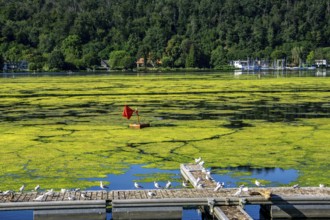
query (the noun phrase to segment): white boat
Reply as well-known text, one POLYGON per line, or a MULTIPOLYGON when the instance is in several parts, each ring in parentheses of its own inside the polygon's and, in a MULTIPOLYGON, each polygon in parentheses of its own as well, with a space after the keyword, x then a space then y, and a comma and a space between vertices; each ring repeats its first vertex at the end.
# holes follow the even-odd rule
POLYGON ((241 69, 239 70, 247 71, 260 70, 260 66, 258 65, 252 64, 247 60, 235 60, 237 61, 233 61, 233 64, 236 69, 241 69))

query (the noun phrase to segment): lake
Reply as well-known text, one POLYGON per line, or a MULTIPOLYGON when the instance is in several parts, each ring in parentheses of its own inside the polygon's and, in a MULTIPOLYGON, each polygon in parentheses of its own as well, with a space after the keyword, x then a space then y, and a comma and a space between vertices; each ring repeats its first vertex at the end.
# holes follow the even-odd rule
MULTIPOLYGON (((113 189, 132 189, 134 180, 147 188, 153 188, 152 183, 156 180, 164 185, 167 180, 171 180, 174 187, 180 187, 182 180, 178 170, 180 163, 188 163, 200 156, 205 160, 205 166, 211 170, 216 180, 225 182, 227 187, 235 187, 241 184, 252 186, 256 178, 268 186, 286 186, 298 183, 303 186, 316 186, 320 183, 330 185, 329 161, 330 123, 330 84, 329 71, 318 70, 313 72, 265 72, 253 73, 249 72, 179 73, 92 73, 38 73, 34 74, 20 73, 3 73, 0 79, 0 146, 0 174, 2 191, 9 189, 17 191, 23 183, 29 191, 39 183, 43 190, 53 188, 57 190, 64 188, 98 189, 99 181, 103 181, 113 189), (129 121, 121 116, 124 105, 138 108, 141 121, 150 123, 151 127, 139 130, 127 128, 129 124, 138 122, 135 114, 129 121)), ((194 218, 200 219, 199 214, 196 210, 185 210, 186 219, 194 218)), ((252 208, 254 218, 258 218, 258 208, 252 208)), ((17 218, 17 212, 12 218, 17 218)))

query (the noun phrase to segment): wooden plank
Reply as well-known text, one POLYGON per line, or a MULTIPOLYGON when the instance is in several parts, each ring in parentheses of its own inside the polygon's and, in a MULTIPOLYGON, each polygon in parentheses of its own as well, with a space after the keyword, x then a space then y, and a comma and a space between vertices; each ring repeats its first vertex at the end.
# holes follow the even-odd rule
POLYGON ((137 196, 136 190, 133 190, 131 191, 132 195, 131 194, 132 198, 130 199, 138 199, 137 196))
POLYGON ((35 192, 34 194, 33 192, 27 202, 34 202, 34 199, 38 196, 42 194, 43 193, 39 193, 35 192))
POLYGON ((30 198, 33 194, 34 193, 26 193, 26 195, 22 201, 20 202, 28 202, 30 198))
POLYGON ((248 220, 253 220, 253 219, 241 206, 237 206, 237 208, 247 219, 248 220))
POLYGON ((125 192, 125 199, 130 199, 131 197, 131 190, 129 190, 125 192))
POLYGON ((125 193, 125 199, 130 199, 132 194, 131 191, 133 190, 126 190, 125 193))
POLYGON ((107 199, 108 191, 104 191, 103 193, 102 191, 102 200, 106 200, 107 199))
POLYGON ((109 198, 109 200, 113 200, 114 198, 114 191, 110 191, 109 198))
MULTIPOLYGON (((302 203, 300 204, 309 203, 328 203, 330 196, 330 191, 328 188, 320 190, 318 189, 308 187, 308 189, 303 188, 296 192, 298 194, 294 194, 291 189, 284 189, 284 193, 290 191, 287 195, 282 195, 280 190, 276 188, 266 188, 273 191, 272 196, 270 202, 263 202, 266 200, 260 195, 249 195, 249 193, 245 193, 243 196, 248 200, 246 201, 252 201, 253 203, 260 202, 260 204, 267 204, 274 203, 278 204, 290 202, 291 203, 302 203), (317 191, 316 195, 314 195, 313 190, 317 191), (274 191, 279 192, 274 194, 274 191)), ((161 196, 165 198, 174 198, 189 197, 193 198, 208 197, 232 197, 237 190, 237 188, 225 188, 215 192, 211 189, 168 189, 158 190, 161 196)), ((98 198, 103 200, 114 197, 114 191, 105 192, 101 191, 85 191, 91 195, 92 195, 92 199, 97 200, 98 198)), ((138 196, 141 192, 149 190, 131 190, 133 191, 125 190, 126 191, 120 190, 122 191, 116 191, 117 195, 120 192, 124 192, 124 196, 120 199, 143 198, 138 196)), ((36 192, 31 193, 29 192, 22 194, 14 194, 13 202, 14 201, 18 202, 22 200, 30 200, 31 197, 35 198, 37 196, 36 192)), ((50 197, 48 195, 47 200, 60 201, 63 194, 58 192, 54 192, 54 195, 50 197)), ((248 192, 258 192, 259 188, 250 188, 248 192)), ((8 196, 1 195, 3 196, 1 198, 3 202, 7 202, 8 196)), ((76 192, 75 194, 78 198, 80 196, 80 192, 76 192)), ((68 193, 64 194, 66 198, 70 192, 66 192, 68 193)), ((43 193, 38 193, 39 195, 43 193)))
POLYGON ((66 191, 66 192, 62 194, 63 195, 59 197, 62 199, 58 201, 63 201, 68 200, 69 193, 66 191))
POLYGON ((139 190, 135 190, 134 192, 136 199, 141 199, 142 198, 139 190))
POLYGON ((125 196, 124 191, 119 191, 119 198, 123 200, 125 199, 125 196))
POLYGON ((10 197, 9 195, 7 201, 10 202, 16 202, 20 196, 20 194, 18 193, 13 193, 10 197))
POLYGON ((19 197, 17 202, 23 202, 25 198, 27 195, 27 193, 22 193, 20 197, 19 197))
POLYGON ((220 207, 214 207, 213 209, 213 213, 215 217, 219 220, 229 220, 229 219, 226 215, 221 209, 220 207))
POLYGON ((79 191, 77 192, 75 192, 74 195, 77 201, 78 200, 84 200, 81 196, 81 192, 79 191))
POLYGON ((102 200, 102 194, 103 192, 102 191, 98 191, 97 194, 96 200, 97 199, 98 200, 102 200))
POLYGON ((148 197, 147 192, 144 190, 140 190, 141 195, 142 199, 147 199, 148 197))
POLYGON ((89 195, 91 200, 96 200, 96 196, 97 192, 96 191, 92 191, 89 193, 87 194, 89 195))
MULTIPOLYGON (((232 219, 249 220, 254 220, 242 209, 240 209, 236 206, 221 206, 216 208, 219 208, 220 208, 227 218, 228 219, 232 219)), ((218 209, 216 210, 219 211, 218 209)))
POLYGON ((172 196, 173 195, 169 194, 168 190, 164 189, 165 190, 161 190, 161 194, 165 197, 163 198, 171 198, 172 196))
POLYGON ((82 192, 85 193, 85 198, 86 196, 85 200, 91 200, 91 193, 87 191, 82 192))
POLYGON ((165 190, 161 190, 160 192, 159 190, 159 194, 161 198, 167 198, 167 195, 165 190))
POLYGON ((118 191, 114 191, 114 199, 117 200, 119 199, 119 195, 118 191))
POLYGON ((73 194, 76 200, 80 200, 80 193, 82 192, 78 191, 74 191, 76 192, 73 192, 73 194))
POLYGON ((204 197, 214 197, 214 193, 212 189, 206 189, 202 191, 204 194, 203 193, 204 197))

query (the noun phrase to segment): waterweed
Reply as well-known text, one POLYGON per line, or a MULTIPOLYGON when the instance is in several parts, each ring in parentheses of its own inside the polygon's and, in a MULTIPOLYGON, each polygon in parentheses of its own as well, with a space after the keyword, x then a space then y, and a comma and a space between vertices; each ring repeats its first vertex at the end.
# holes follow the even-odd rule
POLYGON ((132 164, 143 164, 147 167, 178 170, 180 163, 187 163, 200 156, 204 159, 206 167, 228 167, 249 166, 257 168, 268 167, 276 167, 299 170, 300 175, 296 182, 310 186, 322 183, 329 185, 329 144, 330 137, 329 96, 330 78, 271 78, 259 79, 255 77, 234 78, 220 74, 185 75, 150 75, 136 76, 118 75, 54 77, 0 79, 1 86, 0 93, 0 145, 0 175, 2 182, 0 190, 18 188, 25 182, 27 191, 39 183, 45 188, 61 189, 75 187, 86 188, 97 185, 98 181, 88 181, 89 178, 103 178, 110 174, 121 174, 132 164), (137 121, 134 115, 130 122, 120 116, 124 104, 139 108, 142 121, 151 123, 151 127, 140 130, 129 129, 128 124, 137 121), (237 126, 231 126, 234 120, 243 122, 237 126))

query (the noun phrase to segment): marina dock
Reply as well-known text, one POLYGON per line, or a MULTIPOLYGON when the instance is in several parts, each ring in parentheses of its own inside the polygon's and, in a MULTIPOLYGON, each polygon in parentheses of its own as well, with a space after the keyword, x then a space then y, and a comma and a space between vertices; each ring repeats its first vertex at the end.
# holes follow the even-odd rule
MULTIPOLYGON (((17 192, 8 194, 0 193, 0 210, 34 210, 36 216, 48 216, 54 214, 54 210, 60 210, 66 215, 75 215, 82 211, 90 213, 93 218, 98 215, 99 219, 105 219, 106 210, 111 209, 113 219, 161 219, 163 215, 167 219, 181 219, 183 208, 188 207, 200 208, 208 214, 216 219, 253 219, 244 210, 245 205, 260 205, 265 212, 273 219, 282 218, 304 217, 309 218, 330 218, 330 187, 253 187, 238 194, 238 188, 232 188, 220 187, 215 191, 217 184, 212 177, 206 178, 206 174, 202 166, 191 164, 182 164, 180 168, 182 175, 186 181, 190 182, 193 188, 157 189, 147 189, 98 191, 56 192, 46 195, 41 200, 37 201, 35 200, 45 192, 17 192), (200 188, 197 188, 198 184, 202 184, 200 188)), ((57 214, 62 212, 56 211, 57 214)))

